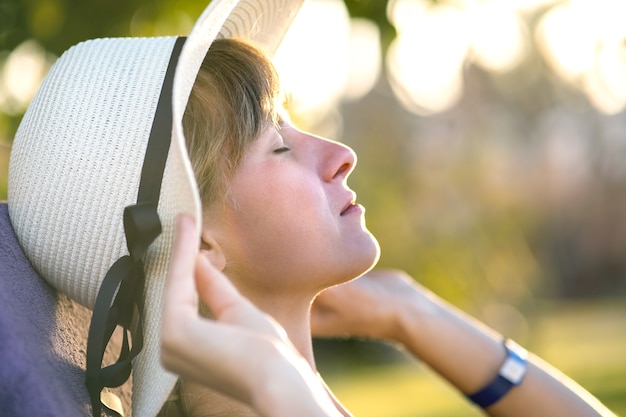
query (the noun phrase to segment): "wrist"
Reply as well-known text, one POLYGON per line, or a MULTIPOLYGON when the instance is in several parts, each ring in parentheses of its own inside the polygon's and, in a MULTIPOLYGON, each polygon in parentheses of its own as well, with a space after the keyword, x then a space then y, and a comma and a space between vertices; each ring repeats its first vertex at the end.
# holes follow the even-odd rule
POLYGON ((422 344, 427 343, 430 338, 429 332, 434 331, 439 331, 433 327, 433 323, 439 323, 445 315, 440 304, 436 301, 436 296, 423 287, 420 291, 413 292, 398 302, 394 304, 394 318, 393 334, 391 338, 408 349, 415 355, 420 357, 423 349, 422 344))
POLYGON ((277 378, 276 375, 265 383, 261 388, 257 390, 253 400, 253 408, 263 417, 291 417, 295 416, 308 417, 336 417, 338 415, 330 402, 327 398, 321 398, 321 393, 311 386, 311 381, 308 381, 293 367, 286 371, 292 375, 285 378, 286 372, 280 373, 281 376, 277 378))
POLYGON ((509 393, 511 389, 521 384, 526 374, 528 365, 527 361, 528 357, 528 352, 516 343, 508 339, 503 342, 506 353, 506 358, 494 379, 482 388, 472 394, 467 396, 473 403, 483 408, 489 407, 502 399, 509 393))
POLYGON ((402 308, 400 338, 398 339, 408 351, 464 393, 472 393, 477 391, 492 379, 505 359, 505 353, 501 343, 502 337, 495 332, 425 289, 420 291, 410 306, 402 308))
POLYGON ((310 417, 339 417, 330 399, 317 375, 306 361, 295 352, 277 346, 275 354, 264 362, 264 378, 253 386, 252 403, 253 408, 263 417, 291 417, 295 416, 310 417))

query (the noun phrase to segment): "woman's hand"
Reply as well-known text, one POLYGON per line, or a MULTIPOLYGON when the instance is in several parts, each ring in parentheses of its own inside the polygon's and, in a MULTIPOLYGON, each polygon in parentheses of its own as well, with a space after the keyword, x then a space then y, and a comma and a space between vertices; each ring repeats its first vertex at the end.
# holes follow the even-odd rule
MULTIPOLYGON (((466 394, 475 393, 494 379, 505 360, 505 353, 501 335, 433 294, 404 273, 397 271, 373 271, 351 282, 327 289, 318 296, 312 308, 312 332, 317 336, 363 336, 399 342, 406 350, 466 394)), ((528 371, 521 385, 511 390, 504 398, 485 410, 490 416, 507 417, 523 417, 527 416, 546 417, 562 416, 575 417, 616 417, 591 395, 567 377, 531 354, 528 361, 528 371)))
POLYGON ((355 336, 396 341, 401 338, 398 311, 405 305, 420 302, 428 292, 417 284, 411 277, 402 271, 394 270, 374 270, 355 280, 326 289, 316 299, 313 305, 311 318, 312 332, 315 337, 355 336))
POLYGON ((183 215, 178 218, 164 299, 161 334, 161 360, 165 368, 192 382, 199 383, 251 405, 261 416, 335 416, 339 415, 321 382, 305 360, 290 343, 283 328, 242 296, 222 273, 213 268, 205 256, 199 254, 193 218, 183 215), (215 320, 206 319, 198 314, 198 294, 214 315, 215 320))

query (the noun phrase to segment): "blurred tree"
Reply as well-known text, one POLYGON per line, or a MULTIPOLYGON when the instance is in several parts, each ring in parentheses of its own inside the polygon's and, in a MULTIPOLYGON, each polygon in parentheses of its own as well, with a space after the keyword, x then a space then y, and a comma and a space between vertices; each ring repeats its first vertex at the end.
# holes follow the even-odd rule
MULTIPOLYGON (((11 50, 27 39, 34 39, 54 54, 59 55, 72 45, 82 40, 99 37, 155 35, 159 32, 157 25, 160 21, 176 21, 176 17, 181 13, 189 14, 191 24, 205 7, 204 3, 191 0, 179 0, 175 1, 159 0, 150 1, 142 0, 91 0, 87 1, 73 0, 3 0, 0 4, 0 51, 11 50), (139 26, 142 22, 150 25, 139 26)), ((168 26, 167 34, 174 34, 168 26)), ((181 33, 190 27, 181 28, 181 33)))
POLYGON ((344 0, 351 17, 360 17, 368 19, 376 23, 380 30, 382 47, 383 51, 385 51, 395 36, 396 31, 387 18, 387 1, 383 0, 344 0))
MULTIPOLYGON (((404 268, 448 299, 486 314, 491 304, 508 304, 521 308, 532 303, 533 294, 561 296, 592 296, 622 293, 626 290, 626 262, 620 254, 626 242, 626 217, 624 211, 626 172, 622 162, 626 154, 626 122, 623 112, 608 116, 597 111, 581 91, 552 72, 533 38, 537 26, 552 7, 564 2, 551 2, 524 15, 529 45, 526 59, 509 72, 488 71, 477 66, 470 58, 463 65, 463 96, 453 109, 429 116, 417 116, 401 106, 384 76, 373 91, 360 102, 344 103, 338 113, 328 112, 335 125, 344 126, 339 138, 357 149, 362 169, 356 169, 351 182, 368 208, 368 223, 383 245, 382 265, 404 268)), ((186 34, 206 4, 195 0, 0 0, 0 69, 11 51, 28 40, 34 40, 53 56, 57 56, 72 45, 84 39, 112 36, 143 36, 186 34)), ((343 0, 352 16, 370 19, 379 27, 383 54, 397 34, 387 17, 388 0, 343 0)), ((3 110, 0 114, 0 167, 6 168, 11 140, 22 114, 3 110)), ((6 198, 6 169, 0 170, 0 199, 6 198)), ((434 8, 451 2, 443 0, 423 1, 434 8)), ((0 109, 5 86, 0 81, 0 109)))

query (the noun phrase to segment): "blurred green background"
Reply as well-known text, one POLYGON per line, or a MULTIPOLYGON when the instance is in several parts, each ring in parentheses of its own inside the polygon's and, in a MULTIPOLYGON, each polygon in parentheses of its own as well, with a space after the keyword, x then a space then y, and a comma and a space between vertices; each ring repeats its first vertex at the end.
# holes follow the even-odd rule
MULTIPOLYGON (((367 209, 367 224, 382 246, 381 266, 404 269, 438 294, 531 349, 569 375, 620 414, 626 415, 626 162, 626 27, 619 19, 626 14, 623 0, 344 0, 312 0, 300 28, 277 57, 277 64, 290 89, 293 119, 304 128, 351 145, 360 157, 350 183, 367 209), (298 91, 305 84, 315 88, 298 91)), ((194 0, 0 0, 0 199, 6 199, 9 150, 21 116, 50 65, 67 47, 93 37, 174 35, 187 34, 205 4, 194 0)), ((387 345, 358 340, 315 341, 321 370, 338 396, 359 417, 451 416, 478 415, 477 411, 422 365, 387 345)))

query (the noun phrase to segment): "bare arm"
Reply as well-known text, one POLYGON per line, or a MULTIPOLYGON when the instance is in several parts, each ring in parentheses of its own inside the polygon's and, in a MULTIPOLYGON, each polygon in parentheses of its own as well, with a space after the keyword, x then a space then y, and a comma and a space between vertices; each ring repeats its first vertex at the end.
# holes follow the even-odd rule
MULTIPOLYGON (((416 283, 407 275, 398 271, 374 271, 359 279, 327 290, 319 296, 314 305, 312 320, 313 333, 317 336, 353 335, 382 339, 401 344, 412 354, 424 362, 465 394, 475 393, 489 383, 497 374, 506 357, 501 335, 447 303, 416 283)), ((545 417, 565 416, 570 417, 615 416, 590 394, 567 377, 535 356, 530 354, 527 373, 521 385, 514 388, 499 401, 485 410, 491 416, 520 417, 524 416, 545 417)))
POLYGON ((194 220, 186 215, 178 219, 176 233, 165 296, 161 332, 161 359, 165 368, 193 382, 205 385, 250 405, 262 416, 283 417, 301 416, 312 417, 340 417, 324 386, 305 360, 290 343, 283 329, 273 320, 240 295, 227 278, 210 265, 207 259, 197 253, 197 243, 194 232, 194 220), (198 313, 198 294, 211 310, 215 317, 215 321, 201 317, 198 313))

